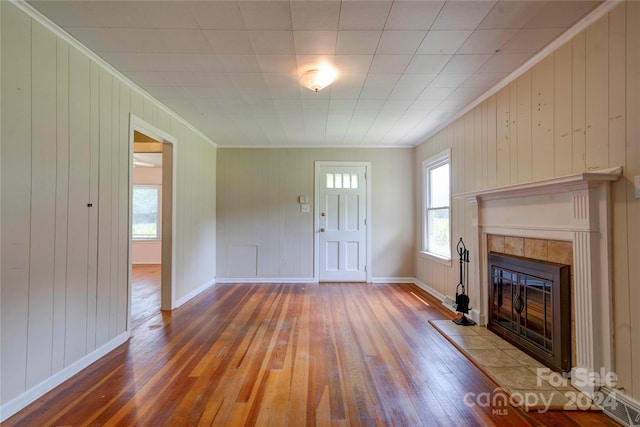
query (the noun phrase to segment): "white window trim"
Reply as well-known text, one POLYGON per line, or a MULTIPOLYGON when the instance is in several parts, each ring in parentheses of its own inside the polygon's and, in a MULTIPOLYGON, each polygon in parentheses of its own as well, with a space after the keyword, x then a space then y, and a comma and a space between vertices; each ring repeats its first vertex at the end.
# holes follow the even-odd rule
POLYGON ((449 245, 451 254, 451 186, 452 182, 451 178, 452 172, 451 149, 447 149, 427 159, 422 162, 422 213, 422 223, 421 248, 420 255, 424 258, 450 266, 451 266, 451 256, 447 258, 441 255, 427 251, 426 247, 427 237, 427 223, 428 195, 429 188, 428 177, 428 172, 432 169, 447 163, 449 164, 449 185, 450 183, 448 208, 449 210, 449 245))
POLYGON ((157 209, 158 213, 157 228, 157 237, 151 238, 135 237, 132 231, 132 241, 139 242, 154 242, 161 241, 162 231, 161 227, 162 225, 162 186, 159 184, 135 184, 134 182, 132 189, 132 193, 134 188, 153 188, 157 190, 158 194, 158 204, 157 209))

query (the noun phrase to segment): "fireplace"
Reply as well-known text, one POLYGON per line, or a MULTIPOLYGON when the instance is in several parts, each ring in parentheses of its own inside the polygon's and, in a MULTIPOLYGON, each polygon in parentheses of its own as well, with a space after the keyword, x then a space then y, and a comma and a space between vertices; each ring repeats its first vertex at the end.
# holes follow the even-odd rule
MULTIPOLYGON (((613 354, 611 297, 610 238, 610 183, 620 178, 622 171, 621 166, 605 170, 584 172, 572 175, 454 195, 458 198, 465 198, 469 204, 471 225, 470 244, 472 269, 470 281, 479 285, 471 288, 471 318, 482 325, 487 324, 490 316, 488 257, 488 235, 514 236, 523 239, 550 240, 568 242, 572 245, 572 285, 571 304, 572 326, 575 336, 571 366, 572 376, 578 369, 585 372, 613 371, 613 354)), ((592 395, 601 386, 595 382, 578 386, 582 392, 592 395)))
POLYGON ((552 369, 567 375, 571 367, 570 266, 551 262, 492 252, 488 254, 489 311, 487 328, 491 330, 552 369))

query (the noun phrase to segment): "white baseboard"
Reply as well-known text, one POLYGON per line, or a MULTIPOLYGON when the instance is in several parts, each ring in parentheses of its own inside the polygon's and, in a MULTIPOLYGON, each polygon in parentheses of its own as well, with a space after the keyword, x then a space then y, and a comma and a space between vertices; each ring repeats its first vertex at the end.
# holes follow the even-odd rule
POLYGON ((223 278, 219 277, 216 279, 216 283, 317 283, 314 277, 302 278, 272 278, 274 277, 266 278, 242 277, 227 277, 223 278))
MULTIPOLYGON (((415 278, 413 282, 419 287, 430 294, 435 297, 442 302, 443 306, 445 307, 454 313, 458 313, 456 310, 455 302, 455 298, 443 294, 437 291, 426 284, 415 278)), ((472 308, 468 314, 468 317, 479 325, 483 325, 484 323, 480 321, 480 313, 476 308, 472 308)))
POLYGON ((370 282, 373 283, 380 283, 382 284, 387 283, 391 284, 408 283, 415 283, 415 278, 413 277, 372 277, 370 282))
POLYGON ((64 368, 42 382, 21 394, 0 407, 0 422, 2 422, 42 396, 78 373, 119 346, 126 342, 130 337, 130 332, 124 332, 119 335, 107 343, 64 368))
POLYGON ((413 283, 436 298, 442 302, 444 302, 445 298, 445 295, 437 291, 418 279, 417 278, 413 278, 413 283))
POLYGON ((196 289, 190 292, 186 295, 176 300, 173 309, 177 308, 184 304, 215 284, 216 280, 215 278, 206 282, 202 285, 196 289))

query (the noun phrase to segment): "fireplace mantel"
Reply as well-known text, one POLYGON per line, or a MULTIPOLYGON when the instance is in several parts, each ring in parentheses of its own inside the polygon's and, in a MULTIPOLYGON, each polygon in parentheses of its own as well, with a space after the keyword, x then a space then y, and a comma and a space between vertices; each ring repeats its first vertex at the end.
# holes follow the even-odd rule
MULTIPOLYGON (((605 371, 612 372, 614 368, 612 350, 611 263, 610 183, 618 179, 622 173, 622 166, 610 169, 586 172, 573 175, 455 195, 459 199, 466 199, 471 213, 472 236, 465 236, 465 240, 469 241, 474 267, 472 273, 473 283, 479 283, 479 291, 472 295, 471 305, 478 310, 477 321, 485 325, 488 313, 488 257, 487 234, 570 241, 573 246, 573 260, 574 292, 572 304, 576 334, 576 366, 572 366, 572 375, 576 374, 575 369, 581 369, 580 373, 605 371)), ((581 387, 581 391, 591 395, 599 388, 598 384, 581 387)))
POLYGON ((616 181, 622 175, 622 165, 614 168, 586 172, 554 178, 546 179, 523 184, 518 184, 488 189, 480 191, 455 194, 453 198, 459 198, 489 200, 536 195, 557 193, 570 191, 584 189, 591 185, 598 185, 602 182, 609 182, 616 181))

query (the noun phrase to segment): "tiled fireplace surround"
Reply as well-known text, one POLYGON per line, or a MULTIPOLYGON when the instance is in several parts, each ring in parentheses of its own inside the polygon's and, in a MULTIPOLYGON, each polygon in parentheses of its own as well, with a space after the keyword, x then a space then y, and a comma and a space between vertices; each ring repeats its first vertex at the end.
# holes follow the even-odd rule
MULTIPOLYGON (((570 271, 571 300, 574 301, 573 288, 573 244, 569 241, 563 241, 512 236, 506 236, 487 234, 487 252, 496 252, 539 260, 548 261, 571 266, 570 271)), ((571 346, 572 366, 576 366, 576 359, 575 354, 576 350, 575 339, 575 320, 572 309, 571 316, 571 346)))
MULTIPOLYGON (((473 269, 470 273, 474 283, 481 284, 471 296, 472 316, 482 325, 486 324, 488 313, 488 252, 493 251, 558 262, 571 265, 572 297, 572 377, 578 368, 585 372, 613 372, 610 249, 610 183, 621 176, 621 168, 579 174, 471 193, 460 194, 455 197, 466 199, 471 210, 472 232, 470 245, 473 269)), ((581 391, 591 395, 599 388, 598 384, 579 386, 581 391)))

